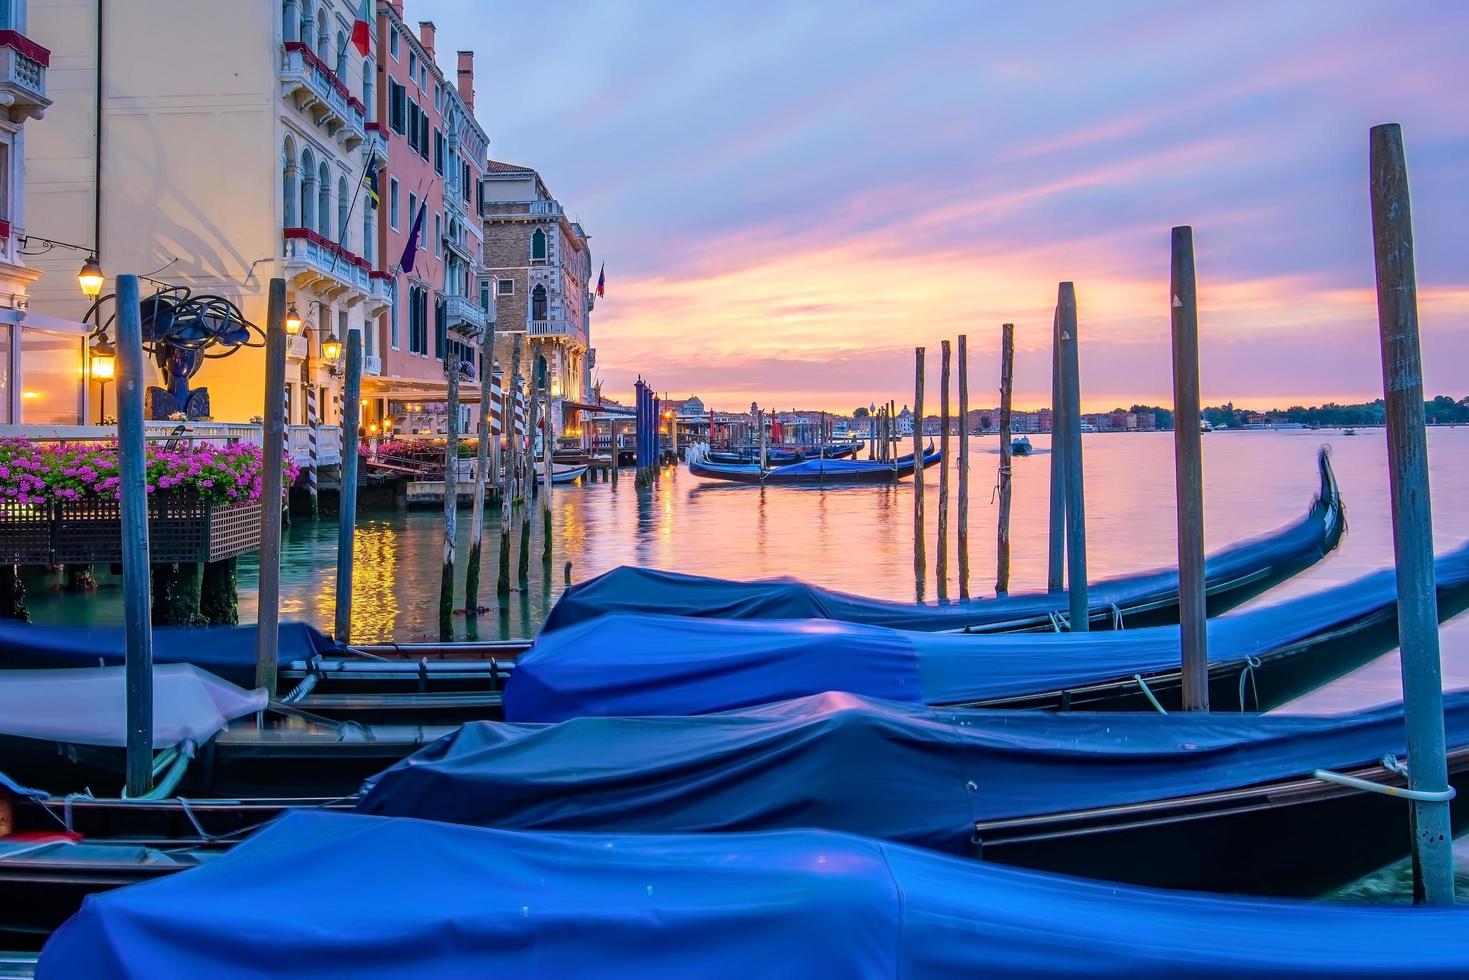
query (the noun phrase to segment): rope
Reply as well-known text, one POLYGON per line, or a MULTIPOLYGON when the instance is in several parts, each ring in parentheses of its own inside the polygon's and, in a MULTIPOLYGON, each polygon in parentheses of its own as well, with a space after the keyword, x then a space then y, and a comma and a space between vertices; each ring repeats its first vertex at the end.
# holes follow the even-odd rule
POLYGON ((1456 790, 1451 786, 1441 791, 1429 791, 1404 788, 1378 783, 1329 770, 1317 769, 1312 772, 1312 778, 1352 788, 1413 801, 1436 802, 1446 802, 1455 798, 1456 790))
POLYGON ((1143 693, 1154 708, 1161 714, 1167 715, 1168 713, 1155 696, 1146 682, 1140 674, 1134 674, 1133 678, 1139 685, 1143 693))
POLYGON ((1259 658, 1252 656, 1246 656, 1245 666, 1241 672, 1239 683, 1239 703, 1241 712, 1246 710, 1245 692, 1247 681, 1254 695, 1254 703, 1258 711, 1259 697, 1254 675, 1254 670, 1262 665, 1259 658))
POLYGON ((1124 629, 1123 616, 1122 609, 1115 603, 1111 603, 1110 608, 1113 615, 1112 626, 1113 630, 1120 630, 1124 629))

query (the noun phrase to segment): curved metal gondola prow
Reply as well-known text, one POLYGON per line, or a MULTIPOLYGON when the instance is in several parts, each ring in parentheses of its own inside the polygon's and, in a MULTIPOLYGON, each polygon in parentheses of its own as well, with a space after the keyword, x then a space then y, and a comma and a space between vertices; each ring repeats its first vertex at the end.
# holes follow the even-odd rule
POLYGON ((1344 506, 1339 487, 1330 459, 1330 447, 1324 444, 1318 451, 1318 467, 1320 479, 1320 490, 1312 506, 1323 508, 1324 516, 1323 555, 1337 548, 1348 527, 1344 506))

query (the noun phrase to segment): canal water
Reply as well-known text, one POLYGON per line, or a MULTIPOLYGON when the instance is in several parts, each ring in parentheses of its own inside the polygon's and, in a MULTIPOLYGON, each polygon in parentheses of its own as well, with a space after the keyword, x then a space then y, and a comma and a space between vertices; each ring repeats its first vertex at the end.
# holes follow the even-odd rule
MULTIPOLYGON (((616 488, 604 483, 555 488, 553 495, 553 566, 543 575, 539 520, 533 520, 531 583, 500 606, 494 592, 499 523, 489 522, 480 602, 490 607, 477 618, 480 637, 532 636, 561 591, 567 561, 577 582, 625 564, 743 579, 787 575, 836 589, 900 600, 914 597, 912 485, 832 489, 756 487, 716 483, 668 468, 652 492, 637 493, 629 472, 616 488)), ((1316 449, 1329 445, 1346 507, 1348 531, 1338 551, 1254 604, 1327 588, 1391 564, 1392 544, 1384 430, 1364 429, 1352 437, 1332 430, 1214 432, 1203 437, 1207 543, 1210 550, 1278 527, 1303 515, 1317 489, 1316 449)), ((1083 438, 1089 561, 1092 578, 1176 563, 1171 433, 1091 434, 1083 438)), ((442 518, 438 511, 397 510, 362 513, 355 540, 354 641, 435 639, 441 566, 442 518)), ((331 629, 335 588, 336 523, 299 520, 286 532, 283 555, 282 616, 331 629)), ((1013 461, 1012 591, 1045 588, 1050 437, 1033 435, 1036 453, 1013 461)), ((1436 547, 1441 551, 1469 538, 1469 428, 1434 428, 1429 433, 1436 547)), ((971 441, 970 557, 972 594, 991 594, 994 584, 997 441, 993 436, 971 441)), ((1298 701, 1285 710, 1333 714, 1400 698, 1399 665, 1394 653, 1298 701)), ((28 601, 37 622, 120 623, 120 582, 103 575, 99 592, 81 596, 34 588, 28 601)), ((1469 616, 1441 631, 1446 689, 1469 687, 1469 616)), ((939 476, 934 468, 926 478, 930 600, 934 599, 933 564, 939 476)), ((1399 868, 1358 886, 1373 898, 1405 896, 1406 870, 1399 868)), ((241 619, 253 621, 258 570, 252 558, 240 562, 241 619)), ((460 511, 458 549, 461 604, 470 512, 460 511)), ((950 547, 954 548, 956 491, 951 489, 950 547)), ((455 618, 461 637, 467 626, 462 613, 455 618)), ((1469 864, 1469 849, 1460 844, 1461 864, 1469 864)))

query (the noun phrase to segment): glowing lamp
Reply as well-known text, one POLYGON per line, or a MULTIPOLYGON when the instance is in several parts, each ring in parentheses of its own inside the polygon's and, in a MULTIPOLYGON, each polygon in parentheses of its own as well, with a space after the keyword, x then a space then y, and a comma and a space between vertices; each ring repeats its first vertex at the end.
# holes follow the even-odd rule
POLYGON ((100 381, 111 380, 115 377, 116 364, 114 348, 105 337, 100 337, 90 350, 90 359, 92 379, 100 381))
POLYGON ((333 334, 321 342, 321 353, 323 358, 330 363, 334 363, 339 360, 342 352, 342 344, 335 334, 333 334))
POLYGON ((299 334, 303 325, 303 321, 296 306, 293 302, 288 309, 285 320, 285 328, 287 335, 293 337, 299 334))
POLYGON ((78 275, 78 285, 86 298, 95 299, 101 292, 105 279, 99 263, 95 255, 90 255, 85 261, 78 275))

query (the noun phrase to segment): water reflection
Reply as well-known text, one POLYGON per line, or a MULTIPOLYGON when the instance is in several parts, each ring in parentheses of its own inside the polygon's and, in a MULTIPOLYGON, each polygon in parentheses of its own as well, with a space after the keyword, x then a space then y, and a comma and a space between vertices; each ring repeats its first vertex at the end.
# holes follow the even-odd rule
MULTIPOLYGON (((650 489, 636 491, 629 471, 616 488, 607 483, 555 487, 552 493, 553 561, 549 569, 541 563, 542 520, 531 511, 530 582, 523 590, 512 572, 512 594, 503 602, 496 594, 500 509, 487 512, 479 601, 490 609, 475 624, 482 638, 531 634, 564 587, 564 562, 572 561, 575 580, 584 580, 623 563, 735 578, 790 575, 837 589, 900 600, 913 597, 911 483, 893 487, 807 488, 742 486, 708 482, 669 468, 650 489)), ((1346 439, 1325 431, 1213 433, 1205 439, 1206 541, 1214 549, 1300 518, 1317 488, 1315 449, 1330 441, 1351 527, 1337 553, 1257 602, 1318 590, 1390 564, 1392 556, 1384 436, 1379 429, 1346 439)), ((1171 435, 1160 434, 1088 435, 1085 440, 1089 556, 1093 578, 1175 563, 1171 435)), ((438 510, 392 510, 361 515, 355 550, 354 637, 355 641, 436 639, 443 517, 438 510)), ((304 618, 330 631, 334 617, 336 528, 334 522, 298 520, 285 534, 282 577, 283 618, 304 618)), ((1049 456, 1046 436, 1039 436, 1034 455, 1015 458, 1012 515, 1012 591, 1045 588, 1049 456)), ((1430 432, 1431 475, 1437 494, 1435 529, 1440 550, 1469 537, 1469 509, 1459 504, 1458 491, 1469 479, 1469 429, 1435 429, 1430 432)), ((994 584, 996 502, 991 495, 997 444, 993 437, 973 440, 971 458, 971 591, 986 595, 994 584)), ((1377 703, 1398 697, 1397 659, 1389 656, 1297 703, 1297 709, 1328 712, 1377 703)), ((117 623, 121 617, 118 583, 101 569, 102 588, 92 596, 69 595, 49 588, 33 589, 30 606, 39 621, 117 623)), ((1444 630, 1445 681, 1448 687, 1469 687, 1469 626, 1457 621, 1444 630)), ((925 592, 932 597, 938 479, 933 469, 926 483, 929 577, 925 592)), ((241 619, 253 622, 258 574, 252 558, 240 567, 241 619)), ((466 511, 459 523, 457 594, 462 602, 470 520, 466 511)), ((512 516, 512 570, 520 549, 520 511, 512 516)), ((958 493, 951 487, 950 541, 954 548, 958 493)), ((949 595, 957 595, 958 562, 951 550, 949 595)))

